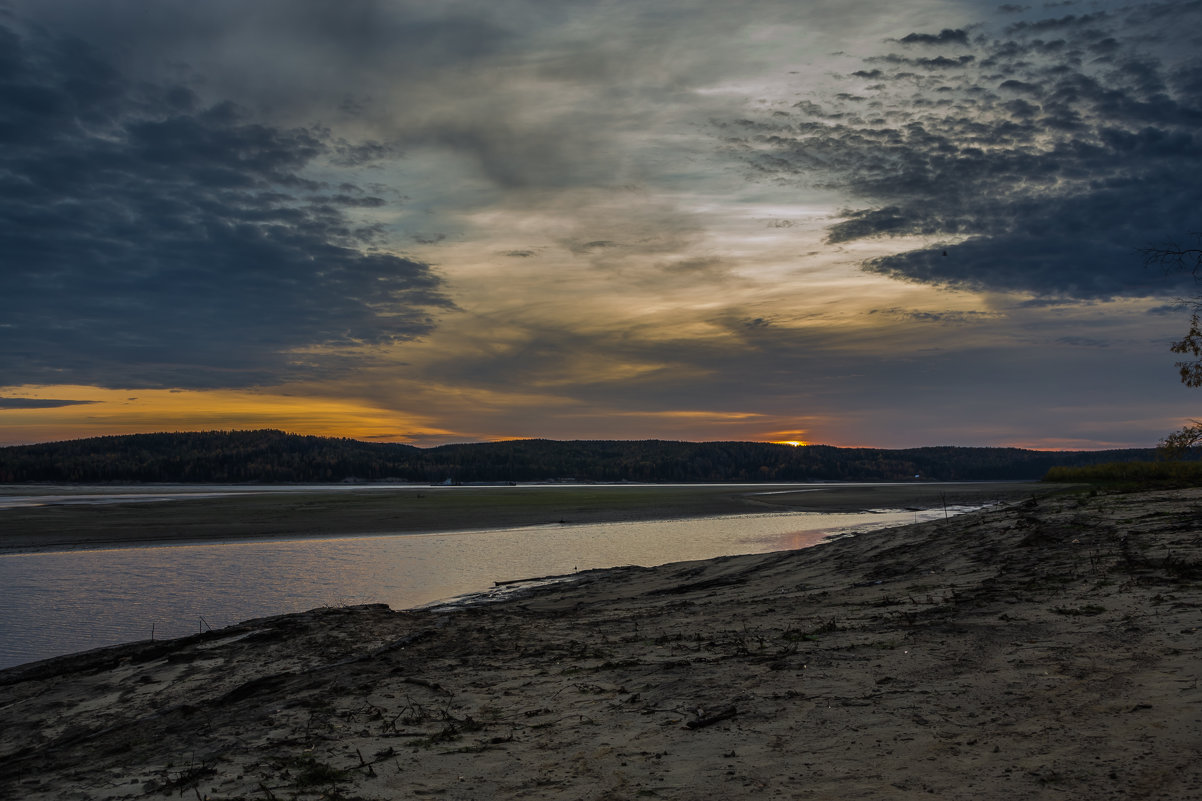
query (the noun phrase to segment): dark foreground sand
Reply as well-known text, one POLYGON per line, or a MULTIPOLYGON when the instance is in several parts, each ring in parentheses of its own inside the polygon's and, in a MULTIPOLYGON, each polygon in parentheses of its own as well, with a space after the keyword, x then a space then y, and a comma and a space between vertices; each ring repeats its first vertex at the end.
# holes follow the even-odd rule
POLYGON ((1043 498, 1007 508, 840 540, 802 551, 595 572, 502 604, 465 609, 393 612, 381 607, 334 608, 261 620, 181 640, 123 646, 0 672, 0 799, 198 798, 203 799, 724 799, 728 798, 1187 799, 1202 797, 1202 489, 1161 493, 1043 498))

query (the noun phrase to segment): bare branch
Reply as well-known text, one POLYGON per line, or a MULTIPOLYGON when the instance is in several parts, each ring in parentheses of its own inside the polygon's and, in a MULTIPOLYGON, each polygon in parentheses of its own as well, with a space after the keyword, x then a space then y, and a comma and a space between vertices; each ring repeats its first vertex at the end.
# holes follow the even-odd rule
POLYGON ((1145 267, 1158 267, 1166 272, 1188 271, 1197 279, 1202 278, 1202 232, 1194 232, 1190 234, 1196 239, 1197 245, 1193 247, 1183 247, 1175 242, 1167 242, 1157 246, 1146 247, 1139 250, 1142 256, 1145 267))

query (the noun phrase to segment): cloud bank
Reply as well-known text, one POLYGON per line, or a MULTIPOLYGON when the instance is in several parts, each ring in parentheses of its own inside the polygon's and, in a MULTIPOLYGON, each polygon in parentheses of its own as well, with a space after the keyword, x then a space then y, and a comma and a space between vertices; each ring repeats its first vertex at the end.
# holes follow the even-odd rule
POLYGON ((30 398, 0 397, 0 410, 35 409, 46 409, 59 408, 78 405, 91 405, 97 401, 81 400, 30 398))
POLYGON ((235 387, 276 382, 301 375, 328 350, 398 342, 428 334, 438 311, 451 306, 429 265, 382 250, 379 230, 356 221, 355 212, 380 207, 386 200, 352 182, 333 185, 312 176, 323 161, 370 159, 370 150, 341 143, 319 128, 281 127, 254 121, 232 103, 203 104, 187 86, 130 80, 80 40, 0 26, 0 247, 5 267, 0 273, 0 369, 7 383, 89 383, 101 386, 235 387))
POLYGON ((828 244, 839 245, 879 237, 913 237, 901 252, 867 261, 863 269, 899 279, 970 288, 1093 298, 1153 294, 1175 289, 1160 276, 1139 272, 1133 250, 1147 243, 1172 239, 1199 227, 1202 197, 1202 63, 1196 58, 1202 10, 1198 2, 1177 2, 964 29, 910 33, 895 40, 890 51, 864 58, 861 67, 841 76, 842 92, 801 101, 783 115, 729 123, 726 128, 760 176, 834 188, 854 200, 828 230, 828 244))

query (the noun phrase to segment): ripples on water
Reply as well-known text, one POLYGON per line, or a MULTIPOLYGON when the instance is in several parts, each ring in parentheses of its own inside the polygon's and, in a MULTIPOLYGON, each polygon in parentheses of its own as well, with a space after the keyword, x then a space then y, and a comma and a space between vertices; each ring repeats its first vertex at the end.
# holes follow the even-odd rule
POLYGON ((383 602, 399 610, 489 589, 496 582, 630 564, 647 566, 736 554, 793 549, 811 545, 836 532, 894 526, 943 514, 904 512, 825 514, 797 512, 681 520, 553 526, 455 533, 213 543, 45 553, 0 555, 0 668, 62 654, 130 641, 181 636, 255 617, 300 611, 320 606, 383 602))

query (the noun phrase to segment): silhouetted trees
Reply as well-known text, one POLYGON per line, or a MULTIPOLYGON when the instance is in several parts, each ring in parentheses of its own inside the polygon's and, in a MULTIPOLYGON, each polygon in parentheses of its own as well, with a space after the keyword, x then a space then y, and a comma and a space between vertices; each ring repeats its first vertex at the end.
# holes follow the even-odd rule
POLYGON ((400 480, 414 482, 523 482, 551 480, 665 482, 763 482, 833 480, 996 480, 1041 478, 1051 466, 1122 462, 1149 458, 1153 451, 1049 452, 1009 448, 934 447, 899 450, 780 445, 751 442, 587 441, 520 440, 420 448, 402 444, 368 443, 349 439, 291 435, 275 430, 139 434, 0 448, 0 482, 47 482, 266 483, 400 480))
MULTIPOLYGON (((1191 300, 1192 310, 1190 325, 1184 337, 1170 346, 1172 352, 1190 357, 1176 363, 1182 384, 1194 388, 1202 386, 1202 301, 1202 293, 1196 293, 1191 300)), ((1202 231, 1191 234, 1195 246, 1184 246, 1171 242, 1141 250, 1145 266, 1159 267, 1167 272, 1178 271, 1189 271, 1196 281, 1202 280, 1202 231)), ((1158 445, 1158 451, 1163 458, 1174 459, 1180 458, 1192 448, 1202 442, 1202 421, 1194 420, 1189 424, 1165 437, 1158 445)))

